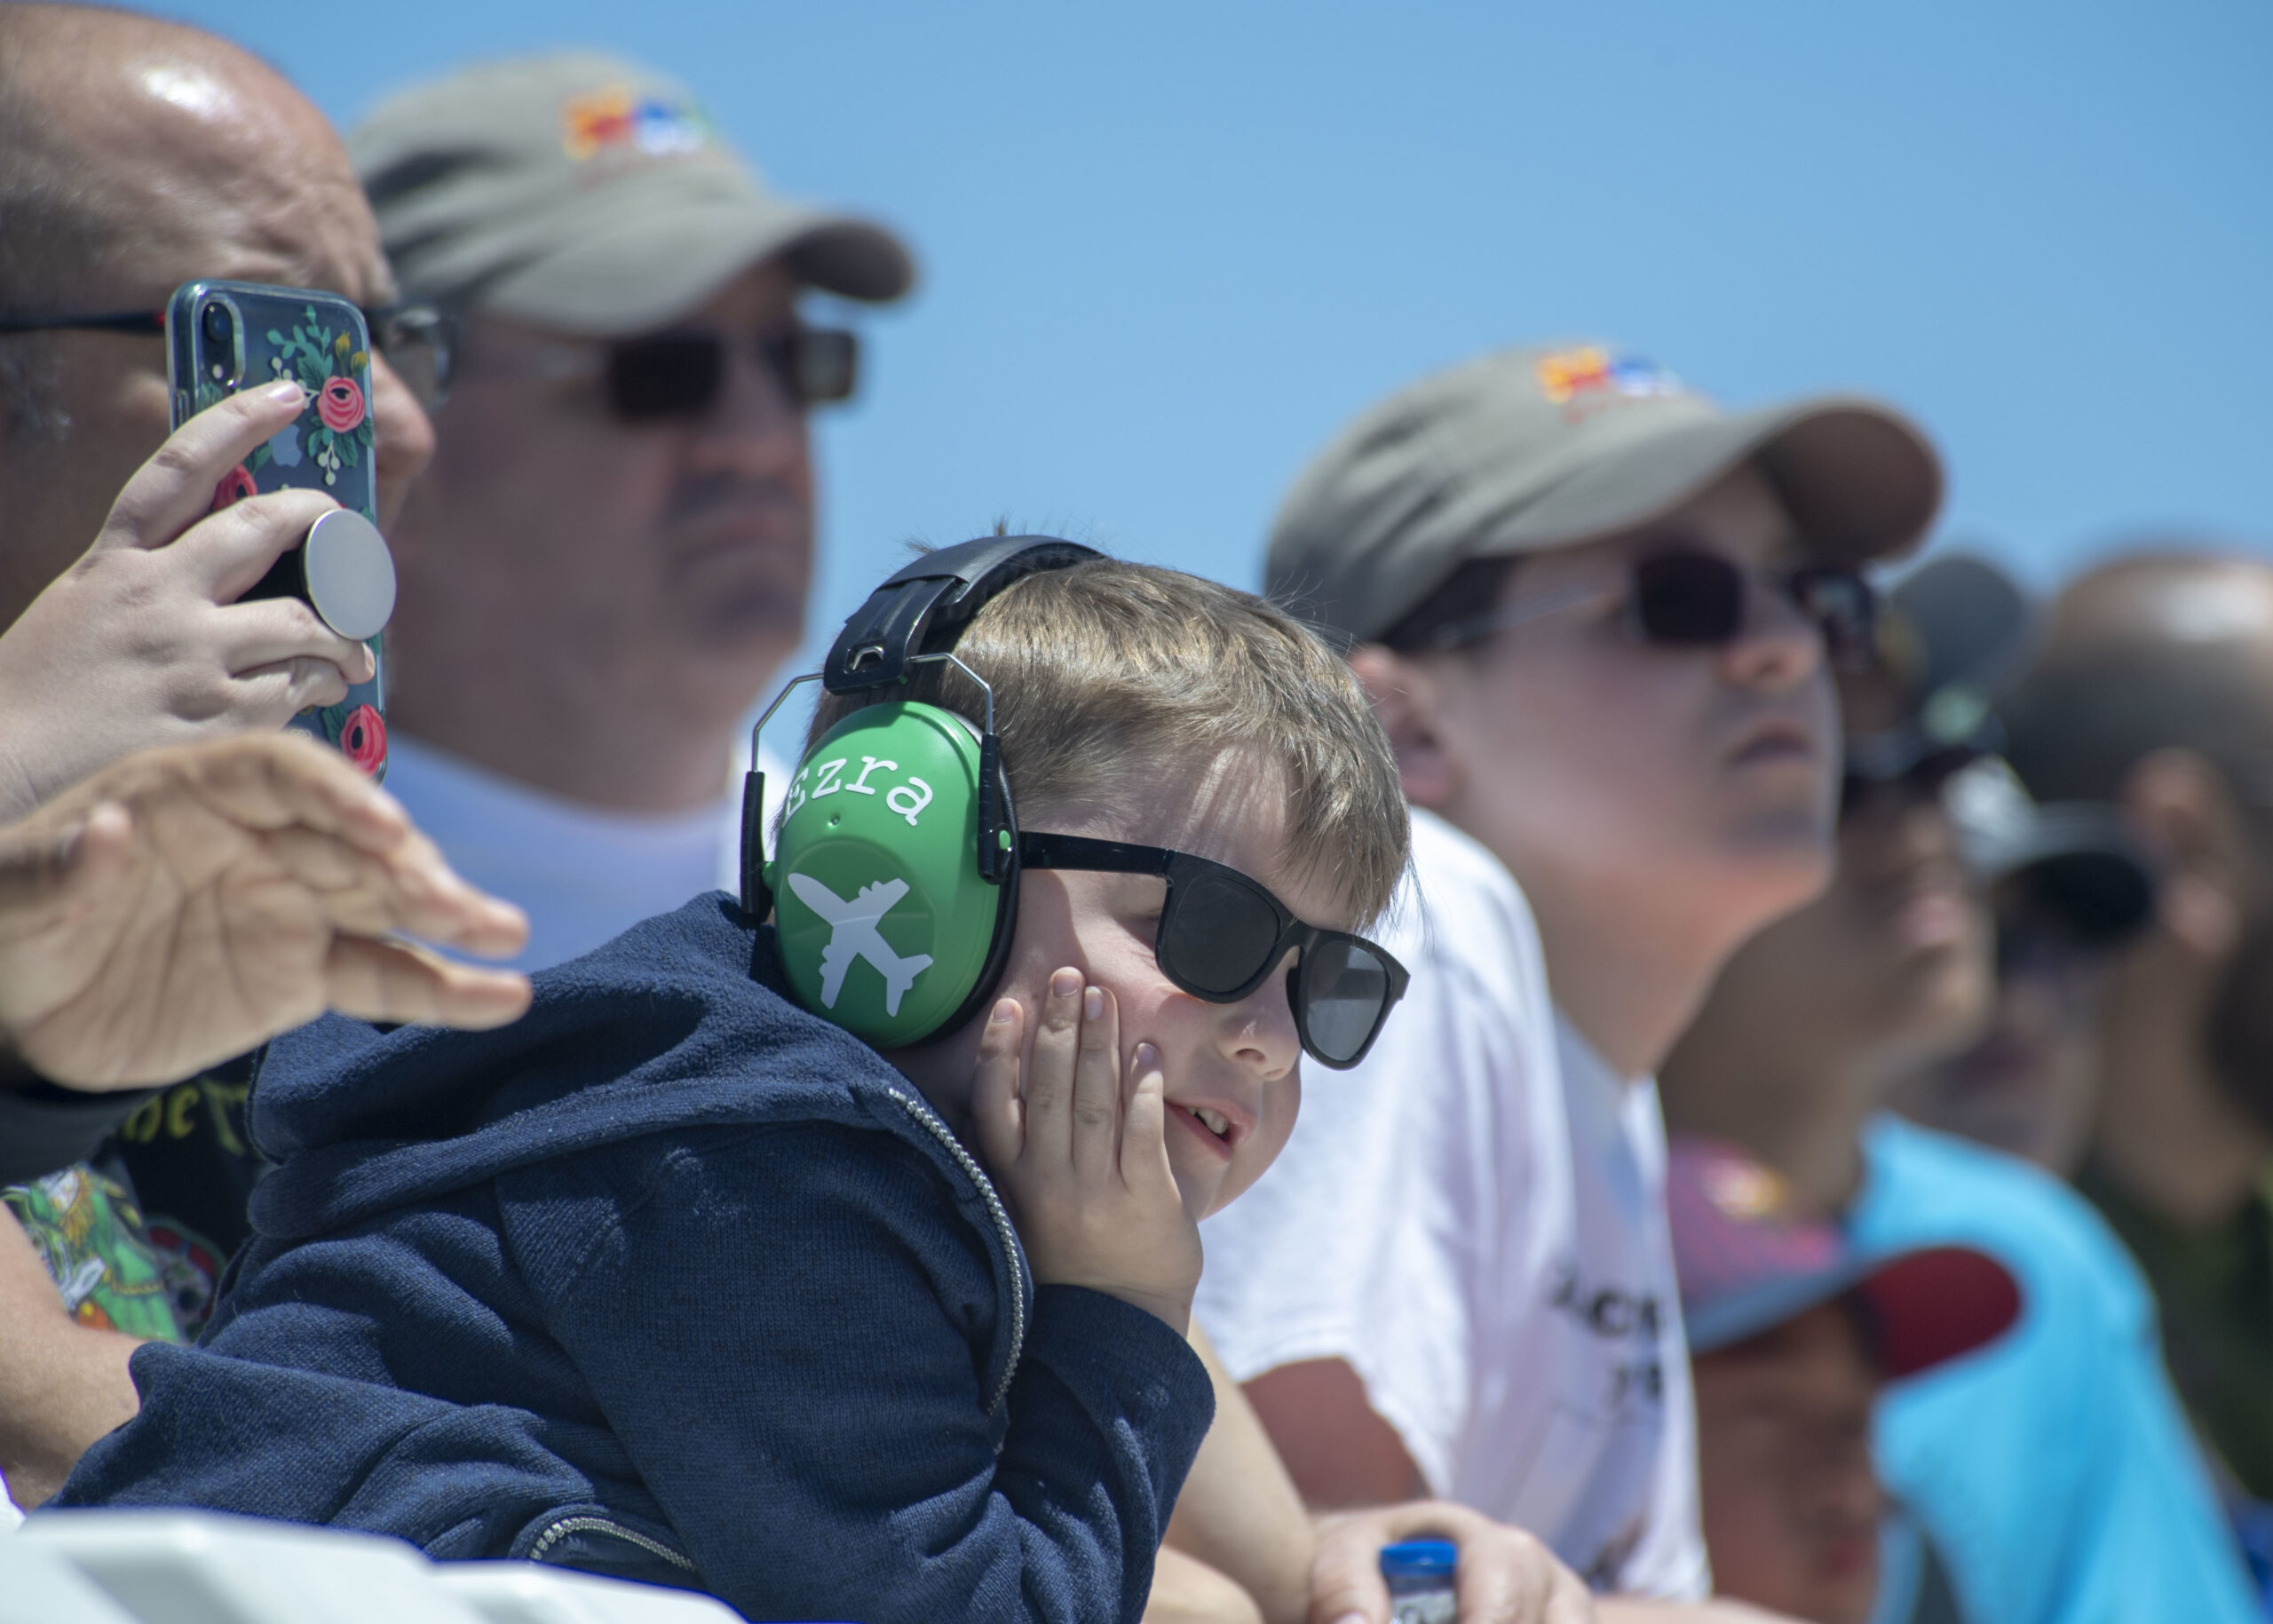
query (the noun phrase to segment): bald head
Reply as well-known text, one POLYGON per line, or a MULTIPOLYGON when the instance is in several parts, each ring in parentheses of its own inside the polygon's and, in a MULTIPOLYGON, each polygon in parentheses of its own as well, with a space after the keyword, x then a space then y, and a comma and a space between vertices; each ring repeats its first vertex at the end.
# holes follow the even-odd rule
POLYGON ((236 46, 192 28, 124 12, 63 5, 11 4, 0 7, 0 304, 17 313, 157 305, 178 281, 209 273, 188 263, 215 238, 248 238, 274 259, 273 281, 307 283, 322 266, 326 250, 371 259, 368 223, 343 146, 321 113, 274 70, 236 46), (272 218, 280 195, 307 199, 297 229, 280 235, 272 218))
MULTIPOLYGON (((28 318, 159 311, 186 281, 228 280, 323 289, 367 307, 390 303, 394 292, 374 222, 342 143, 320 112, 273 69, 240 48, 197 29, 122 11, 0 2, 0 312, 28 318)), ((0 336, 0 626, 5 625, 90 544, 118 491, 167 435, 171 401, 163 341, 154 334, 67 329, 0 336)), ((384 523, 432 448, 430 426, 381 357, 373 358, 379 509, 384 523)))
POLYGON ((2238 791, 2253 799, 2273 797, 2273 566, 2237 553, 2187 551, 2141 555, 2101 566, 2071 583, 2057 600, 2047 644, 2034 669, 2005 705, 2011 761, 2041 800, 2115 799, 2133 765, 2157 749, 2190 749, 2213 763, 2238 791))

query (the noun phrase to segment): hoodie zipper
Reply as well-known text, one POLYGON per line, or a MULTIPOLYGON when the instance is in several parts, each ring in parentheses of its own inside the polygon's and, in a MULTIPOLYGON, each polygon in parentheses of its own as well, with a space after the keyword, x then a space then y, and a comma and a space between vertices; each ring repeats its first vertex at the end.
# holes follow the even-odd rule
POLYGON ((1004 1403, 1022 1354, 1026 1327, 1021 1247, 998 1193, 982 1168, 927 1104, 896 1089, 886 1089, 948 1153, 976 1185, 987 1208, 1005 1256, 1012 1282, 1011 1304, 1011 1348, 1002 1378, 986 1409, 990 1416, 1004 1403))
POLYGON ((529 1549, 528 1561, 542 1563, 551 1548, 570 1533, 601 1533, 620 1539, 687 1573, 697 1573, 695 1565, 684 1555, 660 1541, 626 1527, 608 1518, 589 1514, 566 1516, 547 1525, 529 1549))

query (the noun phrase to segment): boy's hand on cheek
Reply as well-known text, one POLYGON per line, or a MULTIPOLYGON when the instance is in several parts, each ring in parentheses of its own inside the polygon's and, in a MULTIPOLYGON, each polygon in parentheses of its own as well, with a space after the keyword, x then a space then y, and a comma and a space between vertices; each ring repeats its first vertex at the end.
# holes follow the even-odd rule
POLYGON ((1151 1044, 1139 1044, 1123 1075, 1114 999, 1069 968, 1053 973, 1035 1033, 1031 1062, 1023 1061, 1027 1014, 1014 999, 998 1001, 982 1037, 971 1099, 972 1117, 982 1155, 1010 1208, 1037 1284, 1074 1284, 1120 1297, 1184 1332, 1202 1259, 1197 1226, 1186 1213, 1167 1156, 1165 1083, 1159 1054, 1151 1044))

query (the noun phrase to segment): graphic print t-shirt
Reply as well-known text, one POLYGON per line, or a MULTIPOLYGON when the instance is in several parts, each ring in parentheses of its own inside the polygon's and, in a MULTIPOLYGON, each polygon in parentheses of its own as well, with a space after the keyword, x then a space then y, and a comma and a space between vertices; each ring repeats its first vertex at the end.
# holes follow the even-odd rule
POLYGON ((1395 1427, 1432 1492, 1532 1530, 1599 1589, 1675 1599, 1700 1598, 1710 1588, 1697 1504, 1693 1411, 1663 1202, 1664 1134, 1653 1081, 1619 1077, 1552 1008, 1535 922, 1515 881, 1488 852, 1437 819, 1414 814, 1415 880, 1384 931, 1385 943, 1412 971, 1411 989, 1365 1062, 1348 1073, 1306 1067, 1303 1108, 1288 1148, 1256 1186, 1202 1228, 1208 1253, 1195 1313, 1239 1380, 1303 1359, 1342 1359, 1358 1373, 1374 1410, 1395 1427))

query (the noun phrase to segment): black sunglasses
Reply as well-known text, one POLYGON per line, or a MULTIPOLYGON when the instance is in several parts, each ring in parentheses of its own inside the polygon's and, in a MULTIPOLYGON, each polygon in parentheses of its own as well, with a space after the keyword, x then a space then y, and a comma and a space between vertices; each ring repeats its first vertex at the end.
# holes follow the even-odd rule
MULTIPOLYGON (((625 422, 644 423, 701 416, 713 408, 725 384, 728 340, 714 334, 664 334, 609 344, 603 379, 611 407, 625 422)), ((756 357, 795 405, 803 408, 847 400, 858 386, 858 336, 848 330, 800 325, 756 341, 756 357)))
POLYGON ((1315 927, 1298 919, 1266 887, 1235 869, 1194 855, 1168 849, 1029 830, 1019 836, 1022 867, 1161 875, 1168 887, 1155 939, 1155 958, 1163 974, 1180 989, 1207 1002, 1232 1004, 1254 994, 1290 948, 1301 955, 1287 979, 1289 1002, 1303 1050, 1329 1069, 1348 1069, 1364 1058, 1408 983, 1408 971, 1381 947, 1355 934, 1315 927))
MULTIPOLYGON (((435 410, 447 400, 452 380, 457 345, 457 320, 447 308, 430 302, 417 301, 361 309, 373 345, 426 411, 435 410)), ((166 328, 164 313, 145 311, 76 316, 0 317, 0 334, 59 330, 89 330, 162 335, 166 328)))
MULTIPOLYGON (((1636 560, 1631 567, 1628 606, 1632 628, 1643 642, 1661 647, 1691 649, 1727 646, 1743 634, 1751 571, 1715 551, 1687 547, 1669 549, 1636 560)), ((1830 661, 1842 669, 1866 669, 1873 657, 1877 593, 1861 574, 1838 566, 1811 566, 1765 573, 1765 577, 1819 629, 1830 661)), ((1428 640, 1438 651, 1454 648, 1501 630, 1600 599, 1608 589, 1588 585, 1547 595, 1445 625, 1428 640)))

